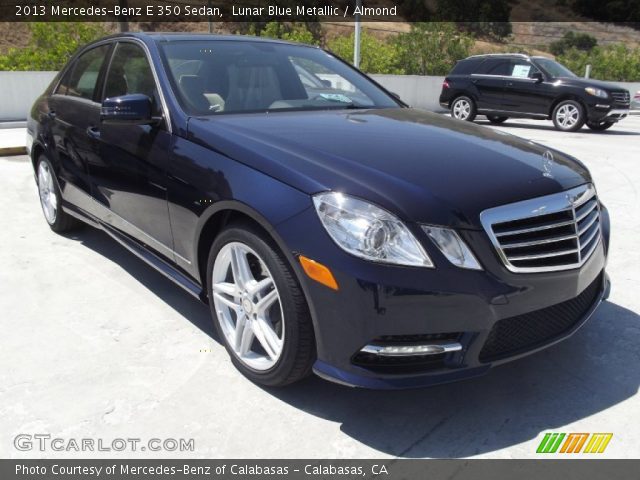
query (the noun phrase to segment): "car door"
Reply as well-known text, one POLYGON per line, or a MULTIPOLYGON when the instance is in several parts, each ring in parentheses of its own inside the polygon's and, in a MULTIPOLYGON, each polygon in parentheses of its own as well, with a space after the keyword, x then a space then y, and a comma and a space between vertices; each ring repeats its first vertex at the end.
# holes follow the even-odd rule
POLYGON ((478 72, 471 75, 471 81, 477 92, 477 104, 478 110, 500 110, 503 100, 504 89, 506 85, 506 76, 509 71, 509 59, 487 59, 480 67, 478 72))
POLYGON ((523 60, 517 59, 512 61, 510 66, 509 77, 506 83, 503 106, 504 110, 528 114, 543 116, 547 114, 554 96, 553 87, 546 79, 541 82, 533 77, 535 73, 543 74, 537 67, 527 60, 523 60))
POLYGON ((159 92, 149 59, 144 48, 135 41, 119 41, 115 47, 105 76, 102 99, 131 94, 145 94, 151 99, 154 116, 160 120, 152 125, 143 125, 100 123, 95 125, 92 133, 100 144, 100 161, 90 164, 89 170, 93 194, 99 208, 101 219, 121 232, 152 248, 166 258, 173 261, 173 242, 168 218, 166 173, 172 138, 163 115, 159 92))
POLYGON ((87 129, 100 122, 100 105, 97 100, 100 75, 104 68, 112 44, 103 44, 90 49, 82 53, 67 70, 50 99, 48 115, 51 121, 51 132, 54 150, 59 170, 57 175, 64 199, 83 210, 90 211, 92 206, 89 172, 89 164, 99 161, 95 141, 87 135, 87 129))

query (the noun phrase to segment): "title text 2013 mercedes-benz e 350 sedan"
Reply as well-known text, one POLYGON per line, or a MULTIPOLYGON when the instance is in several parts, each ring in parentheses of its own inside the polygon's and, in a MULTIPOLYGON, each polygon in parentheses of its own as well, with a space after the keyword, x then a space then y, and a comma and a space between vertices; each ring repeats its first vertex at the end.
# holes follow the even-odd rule
POLYGON ((33 107, 28 125, 30 150, 45 218, 53 231, 63 232, 84 222, 99 228, 193 295, 208 303, 219 335, 238 369, 252 380, 267 385, 285 385, 313 373, 337 382, 371 388, 398 388, 425 385, 480 375, 495 365, 541 349, 574 333, 588 318, 609 290, 605 268, 610 222, 585 166, 569 156, 500 132, 407 107, 366 76, 319 48, 254 38, 195 35, 122 34, 87 45, 69 62, 33 107))

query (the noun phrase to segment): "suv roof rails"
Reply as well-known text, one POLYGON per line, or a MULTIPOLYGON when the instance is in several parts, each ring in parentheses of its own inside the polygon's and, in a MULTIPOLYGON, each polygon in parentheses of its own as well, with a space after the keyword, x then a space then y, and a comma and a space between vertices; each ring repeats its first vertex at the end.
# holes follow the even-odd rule
POLYGON ((529 55, 520 53, 490 53, 486 54, 482 54, 472 55, 466 58, 490 57, 497 57, 501 56, 508 57, 518 57, 527 59, 531 58, 529 55))

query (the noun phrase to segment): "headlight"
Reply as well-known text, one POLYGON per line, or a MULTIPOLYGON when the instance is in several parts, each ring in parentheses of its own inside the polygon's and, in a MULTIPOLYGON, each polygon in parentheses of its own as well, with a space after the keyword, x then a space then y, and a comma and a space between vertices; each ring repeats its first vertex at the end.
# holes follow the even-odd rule
POLYGON ((415 237, 399 219, 389 212, 362 200, 336 192, 328 192, 315 195, 313 199, 315 207, 322 223, 333 240, 344 250, 358 257, 368 260, 401 265, 427 267, 433 267, 431 260, 415 237))
POLYGON ((463 240, 459 236, 456 231, 450 229, 432 226, 422 226, 423 229, 447 259, 457 267, 478 270, 482 270, 482 268, 469 248, 463 240))
POLYGON ((588 94, 601 98, 608 98, 608 95, 606 91, 593 87, 586 87, 585 90, 588 94))

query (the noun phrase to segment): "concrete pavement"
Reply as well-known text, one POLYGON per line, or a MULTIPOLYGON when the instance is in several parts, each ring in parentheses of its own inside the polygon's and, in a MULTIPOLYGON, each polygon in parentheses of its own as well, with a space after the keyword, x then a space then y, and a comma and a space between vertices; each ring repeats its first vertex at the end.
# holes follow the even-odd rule
POLYGON ((630 118, 603 135, 585 130, 569 134, 555 131, 550 122, 511 121, 498 129, 562 149, 582 160, 592 170, 599 194, 610 210, 613 232, 609 270, 613 283, 612 295, 587 325, 571 339, 540 354, 492 370, 488 375, 469 381, 420 390, 397 392, 380 392, 349 389, 314 378, 284 389, 260 389, 236 372, 213 332, 208 310, 100 232, 89 228, 64 237, 50 232, 41 213, 30 165, 25 156, 0 159, 0 212, 4 227, 0 231, 0 332, 0 457, 163 457, 165 452, 20 452, 12 443, 16 434, 48 433, 64 439, 77 438, 194 438, 194 453, 171 452, 170 457, 348 457, 461 457, 532 458, 544 432, 612 432, 614 436, 603 458, 636 458, 640 456, 639 402, 640 368, 640 252, 640 118, 630 118))
POLYGON ((25 145, 26 141, 26 128, 22 127, 16 128, 0 128, 0 156, 17 155, 26 153, 26 149, 25 145))

